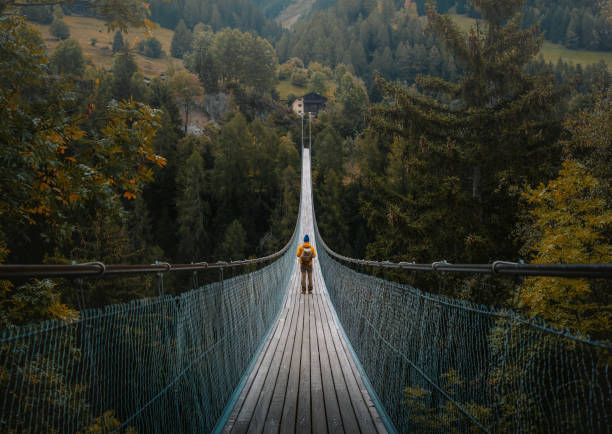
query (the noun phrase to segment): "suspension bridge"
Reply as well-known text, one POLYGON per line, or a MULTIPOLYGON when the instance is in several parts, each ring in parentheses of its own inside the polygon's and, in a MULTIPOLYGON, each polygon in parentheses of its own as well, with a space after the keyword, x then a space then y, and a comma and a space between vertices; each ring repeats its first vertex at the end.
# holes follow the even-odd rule
MULTIPOLYGON (((260 260, 274 261, 259 270, 196 288, 177 297, 167 295, 99 309, 82 310, 78 318, 4 330, 0 336, 0 432, 136 432, 143 433, 260 432, 348 433, 419 432, 612 432, 612 388, 609 368, 612 346, 522 316, 517 313, 428 294, 413 287, 359 273, 345 264, 352 261, 329 250, 318 232, 313 210, 309 147, 303 150, 301 208, 293 237, 279 253, 260 260), (296 250, 304 234, 309 234, 319 256, 314 261, 314 294, 301 295, 296 250)), ((461 266, 439 263, 430 266, 353 261, 357 264, 417 270, 425 269, 514 274, 527 271, 541 275, 609 275, 609 267, 559 267, 496 263, 489 266, 461 266)), ((0 266, 0 275, 89 275, 134 272, 134 267, 94 263, 56 268, 0 266)), ((229 264, 153 265, 143 271, 193 270, 244 264, 240 261, 229 264)))

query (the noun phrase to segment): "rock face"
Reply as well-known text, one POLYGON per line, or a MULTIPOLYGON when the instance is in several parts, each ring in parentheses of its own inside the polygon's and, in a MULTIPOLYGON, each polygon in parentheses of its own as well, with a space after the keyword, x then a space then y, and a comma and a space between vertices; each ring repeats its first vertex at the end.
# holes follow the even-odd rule
POLYGON ((316 0, 296 0, 280 13, 276 20, 279 23, 285 28, 290 28, 297 22, 300 17, 309 13, 313 6, 316 0))
POLYGON ((228 100, 229 96, 228 94, 222 92, 218 93, 212 94, 207 94, 205 98, 204 105, 204 110, 212 120, 217 121, 223 117, 227 112, 229 108, 228 100))

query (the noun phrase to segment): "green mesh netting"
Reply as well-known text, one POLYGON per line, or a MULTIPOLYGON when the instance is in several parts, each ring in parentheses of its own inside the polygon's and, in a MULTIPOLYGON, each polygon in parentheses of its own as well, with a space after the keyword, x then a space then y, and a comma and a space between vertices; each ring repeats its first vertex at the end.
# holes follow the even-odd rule
POLYGON ((504 311, 424 293, 412 287, 361 274, 334 261, 322 247, 319 251, 320 263, 329 294, 342 324, 372 385, 396 428, 401 432, 430 432, 434 433, 491 431, 523 433, 554 432, 610 432, 612 424, 612 392, 609 363, 612 359, 612 346, 608 343, 593 342, 539 323, 531 322, 511 311, 504 311))
POLYGON ((166 296, 82 312, 79 320, 70 323, 55 321, 3 331, 0 340, 0 432, 66 432, 105 432, 132 428, 139 432, 207 432, 211 431, 281 307, 292 269, 297 241, 296 237, 282 258, 255 272, 208 285, 176 297, 166 296))

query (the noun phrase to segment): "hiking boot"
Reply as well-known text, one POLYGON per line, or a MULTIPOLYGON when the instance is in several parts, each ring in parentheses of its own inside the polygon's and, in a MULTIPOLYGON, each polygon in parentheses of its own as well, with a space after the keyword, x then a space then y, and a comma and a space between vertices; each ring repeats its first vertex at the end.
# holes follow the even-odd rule
POLYGON ((302 288, 301 292, 302 294, 306 294, 306 288, 302 288))
POLYGON ((311 288, 308 289, 308 294, 312 294, 313 293, 313 289, 311 288))

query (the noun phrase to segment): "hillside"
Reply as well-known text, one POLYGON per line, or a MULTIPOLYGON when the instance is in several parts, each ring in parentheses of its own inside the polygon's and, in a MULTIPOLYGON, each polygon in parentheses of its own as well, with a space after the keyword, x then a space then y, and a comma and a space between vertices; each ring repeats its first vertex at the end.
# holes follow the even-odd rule
POLYGON ((287 6, 279 15, 276 19, 284 28, 290 28, 303 16, 309 13, 317 0, 296 0, 287 6))
MULTIPOLYGON (((545 61, 556 63, 559 59, 576 64, 588 65, 597 63, 604 60, 610 70, 612 67, 612 52, 593 51, 581 49, 569 49, 560 44, 556 44, 545 40, 540 53, 543 57, 545 61)), ((469 17, 465 15, 451 14, 453 18, 460 26, 465 32, 476 24, 477 20, 469 17)))
MULTIPOLYGON (((69 27, 72 38, 76 39, 82 47, 85 57, 95 65, 110 70, 113 61, 112 50, 112 43, 114 34, 107 31, 104 21, 93 18, 77 16, 66 16, 62 19, 69 27), (97 39, 95 46, 91 44, 93 38, 97 39)), ((151 34, 161 42, 163 50, 166 55, 159 59, 148 58, 139 54, 134 55, 140 69, 145 76, 157 76, 168 70, 170 65, 177 69, 183 69, 182 62, 169 56, 171 40, 174 32, 170 30, 158 27, 151 34)), ((49 33, 50 25, 33 24, 41 33, 51 55, 60 41, 49 33)), ((133 28, 124 38, 133 46, 139 40, 147 39, 146 30, 133 28)))

